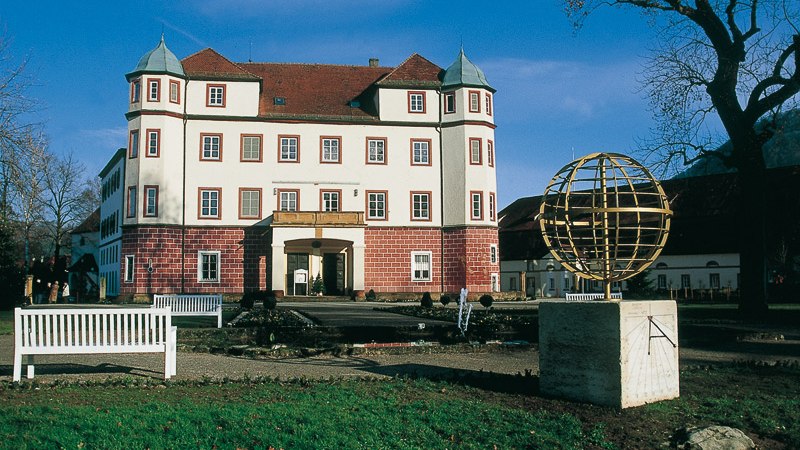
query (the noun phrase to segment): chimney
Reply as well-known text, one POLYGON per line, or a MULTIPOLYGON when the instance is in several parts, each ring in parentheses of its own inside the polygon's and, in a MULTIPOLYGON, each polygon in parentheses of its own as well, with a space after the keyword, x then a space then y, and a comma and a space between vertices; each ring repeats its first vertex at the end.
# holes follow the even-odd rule
POLYGON ((379 59, 377 58, 370 58, 369 61, 369 67, 378 67, 379 65, 379 59))

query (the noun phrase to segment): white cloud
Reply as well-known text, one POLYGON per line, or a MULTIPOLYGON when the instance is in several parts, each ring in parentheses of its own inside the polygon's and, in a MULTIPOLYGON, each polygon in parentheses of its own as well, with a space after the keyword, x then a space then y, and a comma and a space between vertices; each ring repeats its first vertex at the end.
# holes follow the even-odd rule
POLYGON ((85 144, 89 141, 91 147, 110 149, 115 149, 126 146, 128 135, 128 130, 126 126, 121 127, 94 129, 83 129, 78 132, 77 141, 82 142, 85 144))
POLYGON ((200 47, 203 48, 212 47, 201 39, 192 34, 185 30, 167 21, 162 18, 157 20, 160 20, 166 28, 170 29, 185 37, 200 47))
POLYGON ((613 61, 599 63, 565 60, 532 60, 505 58, 477 63, 489 77, 489 82, 502 94, 497 97, 497 103, 505 103, 505 110, 510 120, 542 116, 551 117, 566 116, 583 119, 594 119, 607 114, 609 109, 642 104, 641 96, 636 92, 637 86, 636 75, 641 66, 637 60, 613 61))
POLYGON ((359 21, 366 15, 387 10, 395 10, 403 7, 407 3, 403 1, 346 0, 267 0, 199 0, 194 3, 199 13, 211 17, 217 17, 221 15, 235 15, 239 17, 262 17, 267 19, 277 17, 302 16, 306 21, 311 17, 323 18, 329 14, 335 14, 338 21, 348 17, 359 21))

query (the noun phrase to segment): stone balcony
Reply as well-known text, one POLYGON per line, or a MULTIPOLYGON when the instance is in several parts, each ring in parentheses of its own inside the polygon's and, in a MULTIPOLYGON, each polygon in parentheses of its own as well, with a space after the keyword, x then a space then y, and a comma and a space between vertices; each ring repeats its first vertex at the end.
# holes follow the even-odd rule
POLYGON ((366 226, 364 219, 364 213, 355 211, 318 212, 310 211, 274 211, 273 216, 272 227, 362 227, 366 226))

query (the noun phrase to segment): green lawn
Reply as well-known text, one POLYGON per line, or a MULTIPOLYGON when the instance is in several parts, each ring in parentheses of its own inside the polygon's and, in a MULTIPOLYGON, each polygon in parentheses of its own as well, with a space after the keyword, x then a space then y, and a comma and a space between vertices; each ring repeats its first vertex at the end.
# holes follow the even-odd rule
POLYGON ((205 386, 173 386, 168 388, 104 386, 81 387, 73 386, 34 390, 7 390, 2 393, 5 411, 0 417, 0 437, 7 448, 97 448, 118 449, 141 448, 313 448, 323 449, 392 448, 580 448, 589 439, 603 445, 602 431, 591 428, 587 434, 578 420, 569 414, 527 410, 479 400, 480 392, 473 389, 440 382, 395 380, 390 382, 373 381, 262 383, 230 383, 205 386))
POLYGON ((544 398, 536 394, 535 377, 491 375, 455 376, 447 382, 421 379, 293 381, 260 380, 177 382, 166 383, 140 378, 115 379, 105 382, 1 385, 0 439, 6 448, 251 448, 355 448, 539 448, 543 449, 660 448, 682 427, 716 424, 742 428, 761 448, 780 449, 800 448, 800 370, 796 367, 761 367, 740 365, 723 368, 690 368, 681 372, 682 398, 621 411, 615 409, 544 398))
POLYGON ((14 334, 14 310, 8 311, 0 311, 0 335, 14 334))

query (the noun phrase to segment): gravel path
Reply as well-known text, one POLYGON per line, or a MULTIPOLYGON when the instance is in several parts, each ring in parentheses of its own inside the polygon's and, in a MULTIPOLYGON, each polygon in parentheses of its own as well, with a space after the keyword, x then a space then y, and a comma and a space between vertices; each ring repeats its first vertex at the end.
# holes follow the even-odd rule
MULTIPOLYGON (((530 349, 477 353, 420 354, 353 356, 324 356, 256 359, 204 353, 178 352, 176 380, 228 377, 234 379, 246 377, 265 376, 286 379, 303 377, 313 379, 359 377, 389 377, 400 374, 432 375, 449 373, 454 369, 475 372, 491 372, 512 375, 528 371, 538 374, 538 352, 530 349)), ((100 354, 95 355, 45 355, 36 357, 36 380, 46 382, 55 379, 81 380, 86 379, 103 379, 113 376, 141 376, 163 379, 163 354, 100 354)), ((0 336, 0 380, 10 381, 13 369, 13 335, 0 336)))
MULTIPOLYGON (((432 376, 453 374, 454 370, 466 373, 493 373, 511 375, 530 373, 538 375, 538 351, 533 348, 470 353, 398 354, 335 356, 329 355, 260 359, 178 351, 176 380, 184 380, 227 377, 233 379, 261 376, 285 379, 305 377, 311 379, 381 377, 391 377, 397 375, 413 375, 432 376)), ((57 379, 76 380, 101 380, 111 377, 138 376, 159 379, 163 379, 163 354, 99 354, 85 355, 36 356, 36 380, 47 382, 57 379)), ((711 350, 684 348, 680 350, 681 365, 704 365, 740 361, 760 361, 773 363, 779 361, 800 361, 800 354, 796 353, 794 345, 787 343, 785 347, 792 346, 791 351, 768 354, 757 354, 736 350, 711 350)), ((13 367, 13 335, 0 336, 0 381, 11 381, 13 367)))

